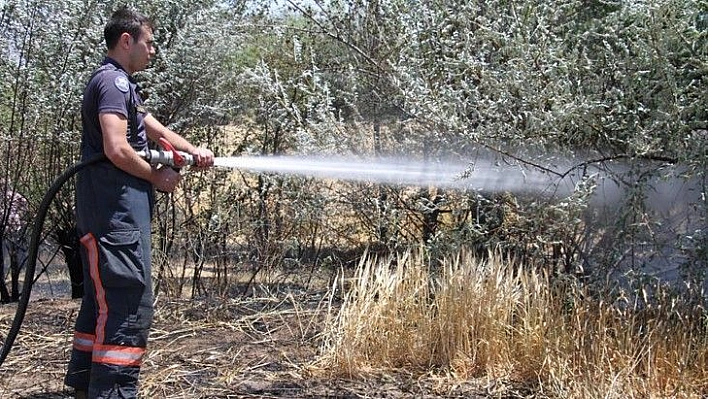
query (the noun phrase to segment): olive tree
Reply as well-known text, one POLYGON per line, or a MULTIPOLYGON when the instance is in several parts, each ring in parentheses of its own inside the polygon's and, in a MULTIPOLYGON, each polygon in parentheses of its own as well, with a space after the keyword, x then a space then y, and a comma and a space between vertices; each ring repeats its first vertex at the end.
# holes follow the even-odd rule
MULTIPOLYGON (((30 1, 12 1, 3 3, 1 26, 3 61, 0 65, 3 85, 0 106, 3 154, 2 172, 6 186, 28 198, 29 214, 24 221, 25 226, 31 222, 30 217, 51 181, 75 159, 79 137, 79 119, 77 111, 80 98, 81 85, 90 72, 87 66, 92 64, 98 50, 94 38, 96 15, 99 8, 97 4, 76 1, 53 4, 30 1)), ((62 246, 79 244, 70 233, 74 222, 72 209, 73 195, 70 185, 60 193, 50 214, 46 236, 52 238, 51 242, 62 246)), ((17 284, 20 269, 15 267, 12 274, 13 286, 17 284)), ((28 230, 23 229, 23 241, 27 242, 28 230)), ((60 248, 55 245, 49 245, 54 254, 60 248)), ((2 214, 9 215, 9 203, 2 214)), ((67 261, 70 265, 77 266, 68 256, 67 261)), ((13 299, 17 299, 19 293, 14 290, 13 299)))
MULTIPOLYGON (((607 231, 611 247, 585 247, 572 262, 611 267, 645 263, 653 250, 638 250, 671 246, 680 253, 678 257, 699 268, 705 268, 705 182, 706 142, 705 83, 706 59, 705 4, 698 1, 604 2, 530 2, 441 0, 411 4, 393 1, 367 2, 289 2, 293 9, 309 21, 306 32, 338 45, 338 67, 350 66, 343 88, 335 97, 347 99, 351 109, 363 116, 367 105, 351 100, 364 97, 376 99, 378 110, 388 109, 386 114, 413 127, 396 144, 407 144, 409 154, 432 158, 454 154, 465 159, 483 148, 502 161, 526 168, 540 168, 560 179, 575 173, 580 188, 586 190, 593 186, 582 182, 588 177, 603 177, 622 192, 616 226, 587 228, 587 234, 564 242, 567 250, 598 241, 598 232, 607 231), (691 223, 667 233, 674 236, 660 243, 656 228, 662 224, 660 210, 651 209, 648 193, 656 190, 657 181, 673 174, 693 178, 698 194, 686 206, 694 210, 691 223)), ((579 191, 580 202, 545 203, 569 218, 589 205, 593 197, 579 191)), ((562 229, 563 221, 556 218, 550 230, 562 229)))

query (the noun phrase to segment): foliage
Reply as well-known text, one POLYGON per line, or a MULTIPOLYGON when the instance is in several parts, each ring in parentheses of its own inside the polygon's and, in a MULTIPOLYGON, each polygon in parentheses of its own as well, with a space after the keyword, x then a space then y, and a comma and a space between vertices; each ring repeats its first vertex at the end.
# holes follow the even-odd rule
MULTIPOLYGON (((8 186, 30 199, 30 211, 27 218, 39 203, 46 187, 76 154, 79 130, 78 106, 82 83, 90 71, 82 71, 98 51, 90 38, 95 29, 91 24, 97 4, 81 2, 68 2, 61 5, 27 1, 25 2, 4 2, 0 24, 3 47, 2 78, 4 95, 0 101, 0 130, 3 140, 2 174, 8 186), (76 39, 90 37, 84 41, 76 39)), ((51 215, 55 223, 47 224, 59 229, 68 229, 73 221, 72 210, 73 193, 69 184, 59 196, 51 215)), ((13 285, 17 283, 18 274, 13 273, 13 285)), ((30 231, 23 230, 25 238, 30 231)))
MULTIPOLYGON (((138 75, 152 113, 193 141, 217 150, 217 155, 309 155, 401 156, 428 162, 456 158, 468 161, 480 151, 490 152, 495 162, 572 180, 578 189, 568 198, 528 197, 515 193, 491 193, 324 182, 299 177, 199 171, 186 177, 183 191, 161 199, 156 218, 158 268, 173 276, 215 262, 230 276, 229 263, 237 258, 255 272, 286 263, 299 267, 316 254, 314 265, 346 263, 364 246, 390 251, 424 244, 433 259, 457 248, 504 248, 514 255, 567 271, 636 268, 652 262, 650 247, 669 252, 699 282, 706 265, 706 167, 708 163, 705 100, 707 38, 705 1, 660 0, 624 2, 565 0, 559 2, 438 0, 430 3, 389 0, 286 1, 277 3, 257 1, 224 2, 205 0, 187 3, 167 0, 129 3, 157 19, 158 56, 150 69, 138 75), (664 209, 653 207, 652 193, 670 176, 685 178, 697 195, 688 198, 686 221, 662 230, 664 209), (601 209, 591 192, 617 189, 619 209, 601 209), (168 270, 170 254, 189 254, 181 272, 168 270), (612 223, 592 225, 602 217, 612 223)), ((36 204, 50 179, 75 160, 80 127, 78 109, 83 83, 103 55, 101 28, 118 1, 68 1, 59 5, 27 0, 4 3, 1 17, 0 124, 6 156, 2 172, 36 204)), ((72 189, 68 186, 53 217, 63 224, 71 223, 72 189)))
MULTIPOLYGON (((576 165, 550 167, 551 171, 563 175, 577 170, 579 183, 583 173, 597 173, 622 193, 624 205, 612 226, 588 226, 580 240, 587 245, 598 240, 597 231, 610 231, 604 236, 614 243, 610 257, 598 263, 586 257, 596 267, 639 267, 654 260, 637 246, 660 248, 657 227, 672 222, 662 219, 662 211, 648 197, 662 179, 680 175, 703 196, 685 197, 686 207, 696 209, 686 227, 669 232, 677 242, 690 243, 687 252, 696 256, 691 267, 700 276, 704 267, 706 206, 705 195, 706 132, 705 95, 706 42, 705 3, 669 1, 614 3, 599 2, 589 8, 587 2, 440 1, 415 4, 414 10, 395 1, 364 4, 351 0, 312 8, 295 5, 297 10, 312 21, 310 30, 343 45, 350 57, 336 57, 341 69, 351 64, 350 87, 366 88, 389 116, 404 115, 417 125, 401 140, 391 140, 392 147, 381 147, 380 114, 360 103, 350 102, 362 121, 373 123, 374 154, 401 151, 412 157, 431 159, 456 154, 464 159, 481 147, 495 151, 508 161, 533 168, 557 163, 557 156, 578 160, 576 165), (375 35, 386 31, 385 42, 375 35), (617 240, 628 235, 636 239, 617 240), (400 114, 389 111, 398 106, 400 114)), ((568 219, 552 219, 559 237, 567 237, 584 228, 568 226, 568 219)), ((386 208, 410 207, 392 204, 386 208)), ((587 250, 603 252, 606 247, 587 250)))

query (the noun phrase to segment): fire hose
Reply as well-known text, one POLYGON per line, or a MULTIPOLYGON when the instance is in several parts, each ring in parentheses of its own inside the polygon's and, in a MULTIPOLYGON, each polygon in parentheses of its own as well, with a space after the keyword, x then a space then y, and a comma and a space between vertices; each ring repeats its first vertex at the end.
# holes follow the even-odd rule
MULTIPOLYGON (((90 165, 107 160, 103 152, 74 164, 57 177, 45 194, 40 204, 33 223, 25 268, 23 285, 14 318, 7 335, 4 339, 0 353, 0 366, 4 363, 18 335, 28 307, 35 273, 41 235, 46 216, 54 198, 64 184, 79 171, 90 165)), ((189 154, 175 150, 170 143, 165 140, 159 140, 164 150, 147 150, 137 152, 139 156, 153 165, 162 165, 177 168, 194 164, 194 158, 189 154)))

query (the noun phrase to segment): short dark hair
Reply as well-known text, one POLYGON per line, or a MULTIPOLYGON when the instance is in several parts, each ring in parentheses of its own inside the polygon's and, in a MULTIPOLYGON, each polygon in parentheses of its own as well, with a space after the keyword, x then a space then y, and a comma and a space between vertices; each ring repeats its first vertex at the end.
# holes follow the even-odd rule
POLYGON ((123 7, 114 12, 104 29, 104 37, 108 49, 114 48, 118 42, 120 37, 124 33, 129 33, 133 38, 133 40, 138 40, 142 32, 141 29, 144 26, 154 30, 154 24, 151 19, 136 11, 128 9, 127 7, 123 7))

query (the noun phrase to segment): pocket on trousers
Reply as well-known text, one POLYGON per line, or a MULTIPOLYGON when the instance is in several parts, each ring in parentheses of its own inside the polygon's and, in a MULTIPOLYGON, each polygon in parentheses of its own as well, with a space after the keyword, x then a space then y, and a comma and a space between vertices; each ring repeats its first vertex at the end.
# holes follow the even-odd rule
POLYGON ((141 243, 141 232, 138 230, 127 230, 123 231, 114 231, 104 235, 99 238, 99 246, 101 254, 100 278, 104 286, 111 287, 133 287, 145 285, 144 267, 143 263, 141 243))

